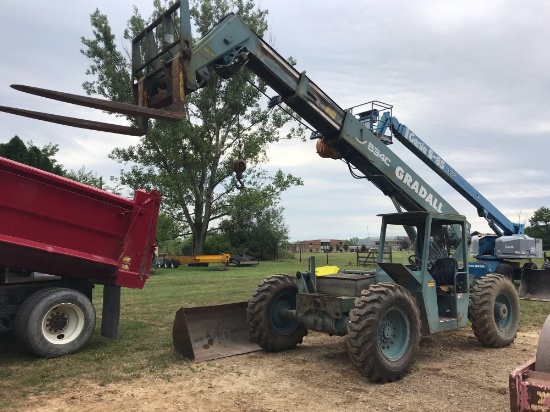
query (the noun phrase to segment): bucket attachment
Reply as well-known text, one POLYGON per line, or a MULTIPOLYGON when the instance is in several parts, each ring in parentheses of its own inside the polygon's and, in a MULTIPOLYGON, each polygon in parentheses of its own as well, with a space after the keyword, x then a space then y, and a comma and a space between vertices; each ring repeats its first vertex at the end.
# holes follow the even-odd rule
POLYGON ((523 269, 519 292, 519 298, 523 299, 541 301, 550 301, 550 269, 523 269))
POLYGON ((69 126, 106 132, 139 136, 147 134, 148 119, 156 119, 176 121, 185 118, 185 94, 196 90, 196 77, 190 62, 192 53, 190 17, 188 1, 178 1, 152 23, 132 41, 132 85, 135 104, 123 103, 21 85, 11 85, 16 90, 64 102, 124 115, 137 117, 137 127, 124 126, 9 107, 0 106, 0 111, 69 126), (165 107, 170 107, 170 110, 161 110, 165 107))
POLYGON ((246 318, 247 301, 229 304, 189 308, 181 308, 177 311, 173 328, 173 338, 174 352, 186 358, 197 362, 221 358, 261 350, 257 344, 250 342, 250 336, 246 318))

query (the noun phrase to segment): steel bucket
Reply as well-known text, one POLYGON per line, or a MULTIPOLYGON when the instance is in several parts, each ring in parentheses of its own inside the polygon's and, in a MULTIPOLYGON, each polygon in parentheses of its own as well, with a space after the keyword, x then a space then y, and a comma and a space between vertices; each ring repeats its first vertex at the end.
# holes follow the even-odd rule
POLYGON ((519 298, 523 299, 541 301, 550 301, 550 269, 523 269, 519 292, 519 298))
POLYGON ((188 308, 180 308, 176 314, 173 329, 173 338, 174 352, 186 358, 197 362, 221 358, 261 350, 257 344, 251 342, 246 317, 247 301, 228 304, 188 308))

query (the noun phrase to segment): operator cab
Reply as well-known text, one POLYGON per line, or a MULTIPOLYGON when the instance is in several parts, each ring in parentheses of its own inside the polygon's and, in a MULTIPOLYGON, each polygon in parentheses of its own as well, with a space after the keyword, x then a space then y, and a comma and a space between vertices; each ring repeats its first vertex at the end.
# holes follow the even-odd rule
POLYGON ((385 263, 379 258, 376 274, 376 282, 394 282, 408 289, 418 302, 423 301, 423 328, 429 327, 429 333, 454 328, 467 320, 468 277, 466 227, 465 216, 420 212, 413 212, 386 214, 382 215, 382 225, 379 250, 390 247, 395 248, 401 246, 392 244, 391 234, 397 234, 405 230, 410 240, 410 247, 404 263, 385 263))

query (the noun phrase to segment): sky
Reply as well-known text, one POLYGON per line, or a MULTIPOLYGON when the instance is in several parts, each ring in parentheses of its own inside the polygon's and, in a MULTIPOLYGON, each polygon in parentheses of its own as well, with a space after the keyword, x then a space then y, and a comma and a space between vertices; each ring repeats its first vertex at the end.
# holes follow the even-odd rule
MULTIPOLYGON (((262 0, 256 3, 269 11, 267 38, 281 55, 298 59, 297 70, 303 71, 343 109, 375 99, 393 105, 393 115, 405 124, 513 222, 526 223, 536 209, 550 205, 549 157, 550 153, 550 51, 548 47, 550 2, 539 0, 521 3, 504 0, 422 1, 399 0, 371 1, 362 0, 316 1, 262 0)), ((116 1, 69 1, 3 0, 0 4, 1 23, 0 28, 0 105, 119 123, 124 122, 91 109, 74 107, 12 90, 10 84, 22 84, 81 94, 89 62, 81 53, 80 37, 92 37, 89 15, 97 8, 108 16, 119 46, 123 47, 122 32, 135 4, 144 17, 152 12, 152 0, 116 1)), ((270 147, 265 168, 272 172, 278 169, 302 178, 305 186, 292 188, 283 194, 281 201, 291 241, 325 238, 347 239, 379 236, 380 214, 395 212, 392 202, 369 182, 352 178, 343 162, 319 157, 315 152, 315 141, 279 143, 270 147)), ((15 135, 38 146, 52 142, 59 145, 58 161, 71 171, 84 166, 107 179, 118 174, 124 166, 107 157, 113 149, 135 144, 137 138, 66 127, 0 113, 0 143, 5 143, 15 135)), ((389 147, 462 214, 468 218, 473 230, 491 232, 485 220, 477 216, 477 209, 397 142, 389 147)))

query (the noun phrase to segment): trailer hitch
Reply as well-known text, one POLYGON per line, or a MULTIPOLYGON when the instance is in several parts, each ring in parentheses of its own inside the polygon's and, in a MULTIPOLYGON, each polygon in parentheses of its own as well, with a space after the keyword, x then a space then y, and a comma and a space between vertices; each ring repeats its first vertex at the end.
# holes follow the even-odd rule
POLYGON ((188 1, 178 1, 153 22, 132 41, 132 85, 135 104, 117 102, 23 85, 11 85, 16 90, 63 102, 136 117, 138 122, 136 127, 125 126, 39 112, 4 106, 0 106, 0 111, 22 116, 69 126, 106 132, 139 136, 146 134, 149 119, 176 121, 185 119, 185 94, 197 90, 196 77, 190 61, 191 57, 192 43, 189 5, 188 1), (170 110, 161 110, 168 106, 170 110), (176 31, 176 25, 179 21, 179 26, 176 31))

